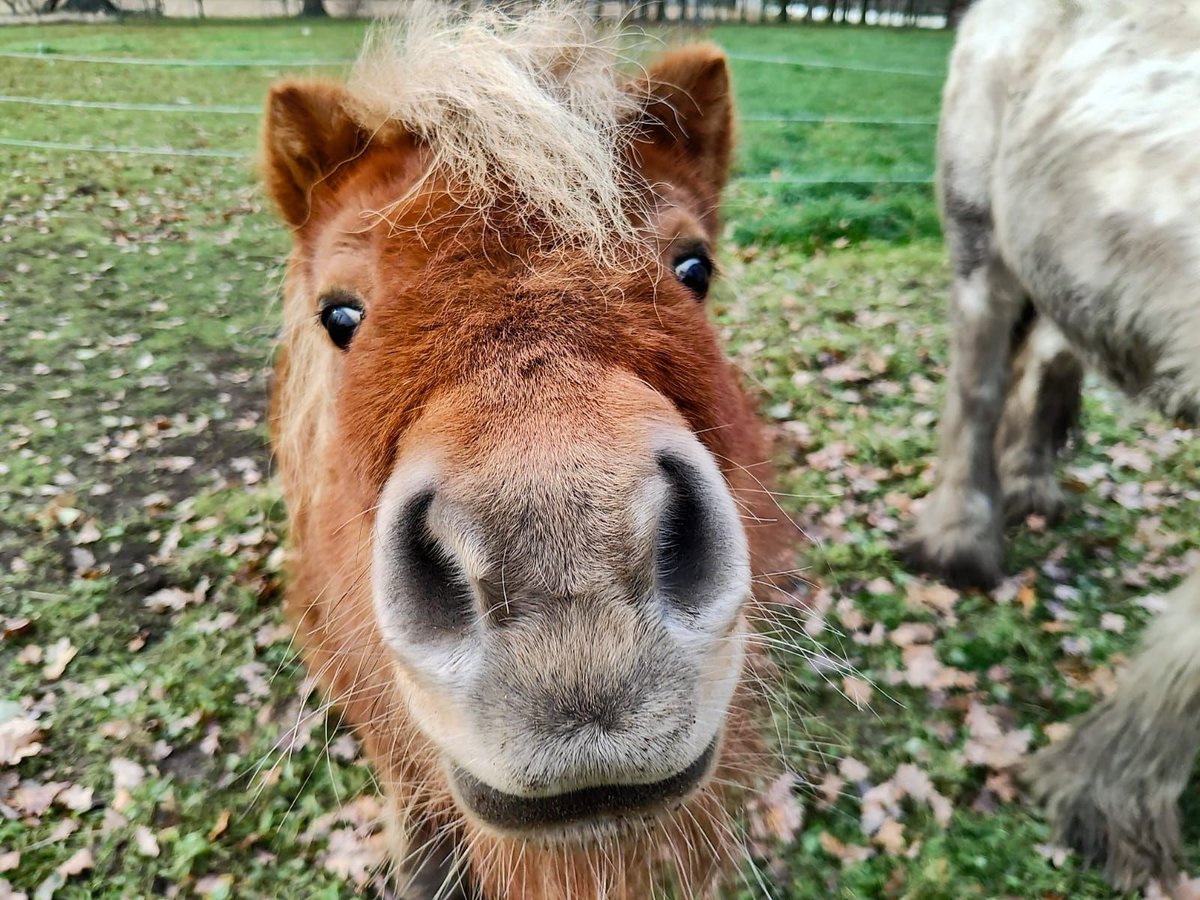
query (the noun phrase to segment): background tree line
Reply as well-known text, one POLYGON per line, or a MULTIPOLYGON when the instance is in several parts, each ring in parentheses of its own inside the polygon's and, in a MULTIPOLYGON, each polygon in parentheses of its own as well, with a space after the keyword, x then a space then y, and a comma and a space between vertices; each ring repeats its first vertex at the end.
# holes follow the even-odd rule
MULTIPOLYGON (((809 3, 780 0, 584 0, 597 18, 610 19, 628 18, 640 22, 690 22, 731 21, 797 23, 826 22, 854 25, 908 26, 941 24, 954 28, 972 0, 813 0, 809 3)), ((185 16, 205 17, 207 0, 0 0, 0 10, 6 8, 11 15, 35 15, 64 12, 185 16)), ((228 3, 239 3, 239 14, 368 17, 386 15, 406 0, 212 0, 213 12, 229 14, 228 3)), ((537 0, 447 0, 453 2, 496 4, 518 9, 533 5, 537 0)))

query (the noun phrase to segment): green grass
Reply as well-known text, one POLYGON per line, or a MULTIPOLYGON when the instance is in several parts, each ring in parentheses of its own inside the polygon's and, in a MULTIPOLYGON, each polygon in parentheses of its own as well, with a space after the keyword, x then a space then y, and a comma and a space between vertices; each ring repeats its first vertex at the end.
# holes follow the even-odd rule
MULTIPOLYGON (((0 722, 24 707, 43 724, 43 751, 0 771, 0 855, 17 850, 20 863, 0 877, 30 895, 55 885, 55 868, 86 847, 95 866, 65 879, 59 897, 159 896, 172 889, 251 897, 353 896, 357 884, 329 868, 328 833, 355 827, 320 819, 372 786, 352 744, 302 691, 303 675, 278 632, 279 544, 285 523, 265 452, 264 402, 286 238, 257 191, 251 162, 0 149, 0 480, 0 628, 0 722), (93 800, 10 815, 15 779, 84 785, 93 800), (204 599, 177 612, 148 609, 143 599, 159 590, 200 586, 204 599), (57 680, 31 654, 66 639, 78 652, 57 680), (118 789, 112 759, 136 761, 145 779, 118 789), (138 852, 138 836, 153 835, 157 856, 138 852)), ((970 703, 990 706, 1005 729, 1029 728, 1035 747, 1046 740, 1043 728, 1087 709, 1148 616, 1131 598, 1170 585, 1174 559, 1198 537, 1180 486, 1195 481, 1200 453, 1159 424, 1138 422, 1104 390, 1092 390, 1074 468, 1101 467, 1061 527, 1012 534, 1009 570, 1028 573, 1028 604, 971 594, 956 599, 956 625, 905 600, 928 587, 907 577, 888 549, 911 496, 924 492, 946 355, 946 271, 928 186, 789 186, 741 182, 730 187, 723 283, 712 304, 727 341, 780 437, 780 504, 815 540, 804 561, 832 604, 806 649, 846 660, 875 688, 864 711, 842 697, 843 681, 810 659, 785 659, 778 717, 792 767, 808 781, 806 825, 791 845, 772 848, 758 864, 775 897, 1111 897, 1103 881, 1068 857, 1058 869, 1034 848, 1049 838, 1039 817, 963 756, 970 703), (851 846, 874 846, 860 826, 861 795, 908 763, 921 769, 952 806, 944 828, 922 802, 901 804, 905 851, 844 865, 829 852, 831 836, 851 846), (890 635, 911 622, 933 626, 937 659, 973 677, 975 685, 937 691, 896 682, 906 663, 890 635), (816 787, 848 757, 866 768, 827 803, 816 787), (1117 442, 1148 454, 1149 474, 1115 468, 1104 452, 1117 442), (1147 482, 1141 510, 1106 498, 1147 482), (1129 620, 1124 634, 1105 628, 1100 616, 1111 609, 1129 620)), ((0 30, 0 49, 197 58, 349 57, 363 32, 360 23, 268 23, 29 27, 0 30)), ((933 128, 743 123, 735 175, 907 176, 931 171, 933 128)), ((64 98, 257 105, 277 71, 122 67, 0 60, 0 93, 64 98)), ((734 81, 744 113, 935 117, 940 84, 933 79, 734 62, 734 81)), ((253 151, 256 118, 1 106, 0 137, 253 151)), ((734 52, 926 69, 943 68, 948 36, 909 32, 723 26, 713 36, 734 52)), ((1195 848, 1200 814, 1189 809, 1188 833, 1195 848)))

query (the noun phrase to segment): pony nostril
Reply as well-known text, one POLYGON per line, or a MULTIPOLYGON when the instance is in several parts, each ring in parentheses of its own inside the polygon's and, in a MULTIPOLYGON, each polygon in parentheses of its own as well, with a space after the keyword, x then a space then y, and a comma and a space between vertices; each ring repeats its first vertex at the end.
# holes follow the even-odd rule
POLYGON ((434 490, 427 490, 411 499, 397 521, 393 549, 396 556, 396 583, 392 584, 390 593, 406 606, 411 607, 411 620, 435 632, 460 632, 470 624, 474 614, 474 594, 453 553, 440 542, 430 528, 430 515, 435 495, 434 490))
POLYGON ((673 605, 688 612, 699 612, 711 593, 720 551, 720 530, 716 515, 707 500, 702 475, 683 459, 662 452, 658 457, 658 464, 669 485, 669 499, 659 522, 655 560, 657 585, 659 589, 673 605))

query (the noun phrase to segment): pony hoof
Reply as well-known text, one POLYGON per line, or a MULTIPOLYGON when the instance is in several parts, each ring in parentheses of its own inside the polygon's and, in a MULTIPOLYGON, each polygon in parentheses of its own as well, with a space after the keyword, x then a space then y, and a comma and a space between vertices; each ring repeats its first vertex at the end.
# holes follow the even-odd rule
POLYGON ((1066 496, 1056 479, 1044 476, 1038 477, 1018 476, 1006 480, 1004 486, 1004 501, 1005 515, 1008 522, 1013 523, 1021 522, 1029 515, 1043 516, 1049 522, 1055 522, 1061 518, 1066 508, 1066 496))
POLYGON ((996 541, 954 541, 948 536, 937 538, 914 536, 897 548, 897 554, 909 570, 933 577, 957 589, 977 588, 988 589, 996 585, 1002 577, 1002 550, 996 541))
POLYGON ((1165 885, 1173 884, 1179 875, 1177 860, 1182 846, 1175 796, 1134 779, 1128 782, 1108 781, 1097 773, 1103 762, 1098 758, 1110 748, 1100 745, 1082 750, 1073 737, 1036 754, 1024 764, 1022 776, 1035 800, 1045 807, 1057 842, 1077 852, 1087 864, 1104 869, 1111 884, 1120 891, 1133 891, 1154 879, 1165 885))

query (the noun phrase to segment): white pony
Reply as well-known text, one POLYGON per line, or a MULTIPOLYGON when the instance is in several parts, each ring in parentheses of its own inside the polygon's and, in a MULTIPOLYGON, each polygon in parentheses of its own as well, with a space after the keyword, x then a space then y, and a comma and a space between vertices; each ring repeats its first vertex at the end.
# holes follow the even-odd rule
MULTIPOLYGON (((1097 367, 1126 391, 1169 416, 1195 423, 1200 413, 1200 0, 981 0, 965 18, 953 56, 941 121, 938 181, 946 234, 954 270, 952 361, 943 420, 938 480, 905 550, 913 565, 954 583, 988 585, 1001 575, 1005 516, 1058 512, 1062 501, 1052 464, 1077 410, 1082 359, 1097 367)), ((1073 735, 1031 760, 1028 779, 1054 820, 1059 836, 1094 862, 1104 862, 1114 883, 1124 887, 1174 876, 1180 840, 1176 805, 1200 742, 1200 577, 1194 576, 1173 591, 1170 607, 1151 630, 1116 694, 1077 723, 1073 735)))

